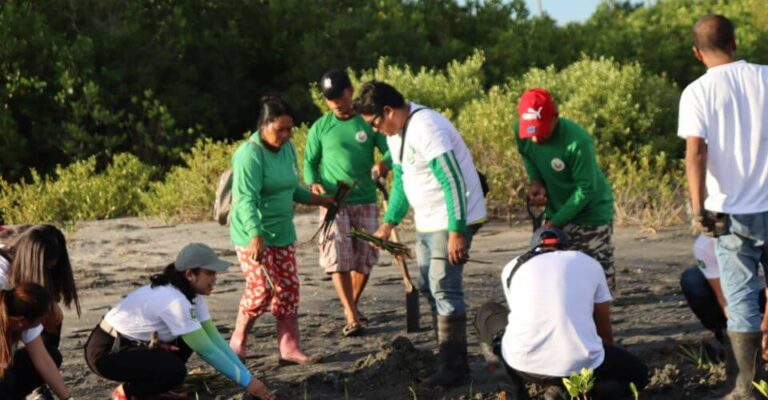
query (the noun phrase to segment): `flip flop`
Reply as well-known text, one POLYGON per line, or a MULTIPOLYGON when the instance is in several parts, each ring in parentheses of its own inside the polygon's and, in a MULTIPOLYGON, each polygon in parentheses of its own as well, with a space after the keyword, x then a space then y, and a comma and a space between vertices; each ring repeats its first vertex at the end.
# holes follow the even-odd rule
POLYGON ((343 329, 342 330, 342 335, 345 337, 357 336, 357 335, 361 334, 364 329, 360 324, 357 324, 353 323, 351 324, 345 325, 343 329))

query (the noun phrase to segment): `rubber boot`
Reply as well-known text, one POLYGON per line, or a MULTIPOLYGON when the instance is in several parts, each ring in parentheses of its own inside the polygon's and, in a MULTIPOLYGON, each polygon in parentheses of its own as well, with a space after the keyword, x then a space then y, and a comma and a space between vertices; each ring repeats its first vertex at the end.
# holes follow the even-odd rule
POLYGON ((316 363, 316 359, 305 354, 300 347, 300 337, 297 316, 277 320, 277 329, 278 343, 280 355, 279 365, 294 365, 298 364, 302 365, 316 363))
POLYGON ((457 315, 453 316, 437 316, 438 334, 438 352, 437 371, 425 379, 424 382, 429 385, 436 386, 449 387, 463 384, 469 376, 469 368, 467 360, 466 321, 466 315, 457 315))
POLYGON ((727 377, 734 380, 734 389, 724 397, 723 400, 746 400, 759 399, 758 395, 752 384, 753 381, 757 380, 756 372, 761 371, 763 367, 763 362, 761 356, 761 342, 762 336, 761 332, 740 332, 728 331, 727 334, 731 344, 730 346, 735 364, 735 368, 726 369, 727 377))
POLYGON ((248 336, 255 322, 256 318, 253 318, 246 314, 238 311, 235 327, 230 338, 229 345, 232 350, 239 358, 244 359, 246 356, 246 345, 248 336))

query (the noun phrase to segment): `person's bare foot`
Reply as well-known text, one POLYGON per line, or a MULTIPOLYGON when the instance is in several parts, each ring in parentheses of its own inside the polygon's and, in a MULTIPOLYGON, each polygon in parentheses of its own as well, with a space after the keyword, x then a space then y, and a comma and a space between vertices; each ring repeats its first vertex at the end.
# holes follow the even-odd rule
POLYGON ((237 356, 237 357, 241 359, 245 359, 246 355, 246 349, 244 345, 242 340, 237 338, 233 335, 228 343, 230 347, 237 356))

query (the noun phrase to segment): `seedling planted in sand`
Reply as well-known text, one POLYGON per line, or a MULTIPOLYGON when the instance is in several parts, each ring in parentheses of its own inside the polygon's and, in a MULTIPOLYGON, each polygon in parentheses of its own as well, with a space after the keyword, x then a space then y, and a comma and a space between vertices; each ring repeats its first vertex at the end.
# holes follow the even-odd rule
POLYGON ((679 345, 678 351, 684 360, 688 361, 694 365, 698 369, 707 370, 711 370, 715 363, 711 360, 709 355, 705 348, 704 344, 703 342, 699 344, 697 351, 685 345, 679 345))
POLYGON ((563 382, 567 391, 570 396, 571 400, 589 400, 588 394, 593 388, 595 380, 594 369, 582 368, 579 374, 572 372, 569 378, 563 378, 563 382))
POLYGON ((639 393, 635 384, 633 383, 635 382, 630 382, 629 385, 630 390, 635 400, 639 400, 639 393))

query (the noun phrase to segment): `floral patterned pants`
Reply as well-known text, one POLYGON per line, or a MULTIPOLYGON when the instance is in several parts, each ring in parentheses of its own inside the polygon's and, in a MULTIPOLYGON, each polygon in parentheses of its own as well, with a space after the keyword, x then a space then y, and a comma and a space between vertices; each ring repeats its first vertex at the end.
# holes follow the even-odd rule
POLYGON ((246 286, 239 305, 240 312, 248 315, 253 318, 257 318, 270 307, 273 315, 278 319, 284 319, 298 315, 299 297, 299 279, 297 270, 294 245, 280 247, 273 247, 267 246, 264 250, 261 263, 256 262, 247 256, 247 247, 235 247, 242 271, 246 281, 246 286))

